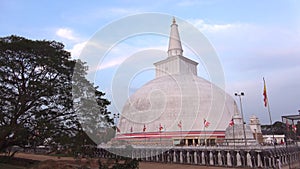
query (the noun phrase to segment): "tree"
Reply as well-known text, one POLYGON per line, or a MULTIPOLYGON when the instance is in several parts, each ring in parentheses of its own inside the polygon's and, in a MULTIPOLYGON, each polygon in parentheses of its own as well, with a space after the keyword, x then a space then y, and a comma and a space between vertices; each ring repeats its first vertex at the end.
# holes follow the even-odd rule
POLYGON ((104 94, 91 84, 85 77, 87 69, 84 62, 71 60, 70 53, 64 50, 64 45, 58 42, 45 40, 41 41, 37 40, 35 41, 16 36, 9 36, 11 37, 0 38, 0 151, 13 145, 18 145, 22 147, 28 144, 33 145, 43 144, 46 140, 57 143, 59 142, 64 143, 71 142, 67 139, 76 135, 78 131, 82 131, 82 125, 79 123, 84 121, 83 117, 93 116, 93 120, 97 123, 102 120, 107 126, 111 126, 110 112, 107 111, 107 106, 110 102, 103 98, 104 94), (96 103, 91 111, 79 111, 83 108, 87 108, 86 102, 96 103), (103 121, 105 119, 109 120, 103 121))
POLYGON ((72 80, 73 83, 72 92, 74 103, 73 107, 81 126, 80 130, 84 131, 96 144, 100 144, 100 143, 109 141, 115 135, 115 131, 113 128, 114 123, 112 118, 109 116, 111 113, 107 111, 107 107, 110 103, 108 100, 103 98, 104 93, 98 90, 98 87, 93 87, 89 81, 85 77, 87 70, 84 63, 78 60, 74 68, 72 80))
POLYGON ((287 129, 285 124, 281 122, 277 121, 272 124, 274 125, 262 125, 261 127, 263 135, 264 134, 269 135, 276 134, 274 135, 279 135, 286 134, 287 133, 287 129))

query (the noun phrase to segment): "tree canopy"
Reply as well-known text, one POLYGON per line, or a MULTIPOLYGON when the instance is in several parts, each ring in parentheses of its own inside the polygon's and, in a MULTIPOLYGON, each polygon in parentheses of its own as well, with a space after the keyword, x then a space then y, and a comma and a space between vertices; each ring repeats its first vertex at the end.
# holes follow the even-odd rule
POLYGON ((0 151, 13 145, 18 145, 22 147, 26 145, 36 145, 43 144, 47 141, 56 143, 66 141, 67 138, 74 137, 81 131, 86 131, 93 132, 98 129, 111 126, 113 122, 109 115, 107 107, 110 103, 107 99, 103 98, 104 94, 95 87, 85 78, 87 67, 84 62, 77 60, 72 60, 69 52, 66 51, 63 44, 55 41, 37 40, 30 40, 22 37, 14 36, 0 38, 0 151))
POLYGON ((296 123, 295 126, 298 129, 293 129, 292 124, 287 124, 282 122, 276 121, 278 122, 274 122, 273 125, 263 125, 261 126, 262 134, 269 135, 275 134, 276 135, 285 135, 287 138, 298 139, 298 138, 300 131, 298 130, 300 127, 300 123, 296 123))

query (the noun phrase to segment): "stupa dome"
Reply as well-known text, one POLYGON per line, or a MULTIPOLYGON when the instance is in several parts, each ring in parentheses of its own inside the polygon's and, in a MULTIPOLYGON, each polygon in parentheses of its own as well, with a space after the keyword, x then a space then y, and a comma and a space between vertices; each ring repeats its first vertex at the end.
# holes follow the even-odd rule
POLYGON ((165 131, 179 131, 178 123, 181 121, 183 131, 201 131, 204 127, 203 118, 210 122, 210 126, 205 130, 211 130, 224 131, 228 125, 237 108, 234 100, 221 89, 204 79, 191 74, 180 74, 176 75, 162 76, 149 82, 135 92, 127 101, 122 112, 122 118, 120 119, 119 128, 122 129, 120 133, 130 133, 132 128, 132 133, 141 132, 145 124, 147 132, 158 132, 160 124, 164 127, 165 131))
POLYGON ((236 104, 232 97, 223 90, 210 82, 202 78, 197 76, 197 65, 198 63, 183 56, 183 52, 176 22, 173 18, 169 42, 168 54, 167 58, 154 64, 156 68, 156 77, 144 85, 128 98, 123 108, 121 117, 118 126, 120 130, 117 134, 117 139, 156 138, 162 138, 170 140, 175 144, 175 140, 182 140, 183 136, 187 142, 192 140, 191 144, 199 144, 203 138, 212 140, 225 137, 225 131, 234 114, 239 114, 236 104), (205 127, 205 121, 210 124, 205 127))

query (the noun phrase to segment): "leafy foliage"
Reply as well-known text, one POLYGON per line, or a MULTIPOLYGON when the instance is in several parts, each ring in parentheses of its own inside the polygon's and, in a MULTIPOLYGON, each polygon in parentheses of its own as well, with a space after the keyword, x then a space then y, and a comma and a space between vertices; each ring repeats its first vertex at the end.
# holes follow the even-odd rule
POLYGON ((292 124, 288 124, 277 121, 272 125, 263 125, 261 126, 262 132, 263 134, 268 135, 272 135, 274 133, 276 135, 285 135, 287 138, 298 139, 297 136, 299 136, 300 130, 299 132, 300 127, 300 123, 295 124, 297 128, 296 132, 292 127, 292 124))
POLYGON ((112 129, 113 120, 110 116, 110 112, 107 111, 107 107, 110 103, 108 100, 103 98, 104 95, 105 94, 97 90, 97 87, 93 87, 87 80, 82 72, 86 72, 87 70, 84 63, 78 60, 74 68, 72 89, 73 101, 74 105, 73 107, 79 121, 81 125, 81 130, 85 132, 92 140, 98 144, 109 141, 115 134, 113 127, 112 129))
POLYGON ((285 134, 286 134, 286 128, 284 123, 280 122, 275 122, 272 126, 270 125, 262 125, 261 127, 263 135, 264 134, 268 135, 272 135, 274 131, 274 134, 280 134, 278 135, 285 134))
POLYGON ((139 167, 139 161, 135 159, 127 158, 123 157, 121 160, 117 160, 116 158, 116 160, 113 164, 113 166, 110 161, 108 161, 105 163, 101 162, 100 158, 98 161, 99 167, 99 169, 106 169, 110 168, 115 169, 138 169, 139 167))
POLYGON ((9 36, 11 37, 0 38, 0 151, 13 145, 18 145, 22 147, 26 145, 38 145, 56 143, 54 145, 75 143, 69 139, 78 136, 87 137, 79 131, 95 131, 102 127, 104 128, 113 125, 112 121, 107 110, 107 106, 111 103, 102 97, 105 95, 92 85, 85 77, 87 69, 84 62, 71 60, 70 53, 64 50, 64 44, 54 41, 38 40, 34 41, 16 36, 9 36), (94 125, 99 124, 100 126, 94 125))

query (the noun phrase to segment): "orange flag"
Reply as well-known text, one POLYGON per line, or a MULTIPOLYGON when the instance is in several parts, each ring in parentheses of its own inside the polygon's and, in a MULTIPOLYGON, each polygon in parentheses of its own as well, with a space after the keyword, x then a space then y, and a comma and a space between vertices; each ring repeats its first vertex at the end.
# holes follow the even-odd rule
POLYGON ((264 99, 264 106, 267 107, 268 102, 267 93, 265 80, 263 77, 264 87, 263 93, 264 99))

